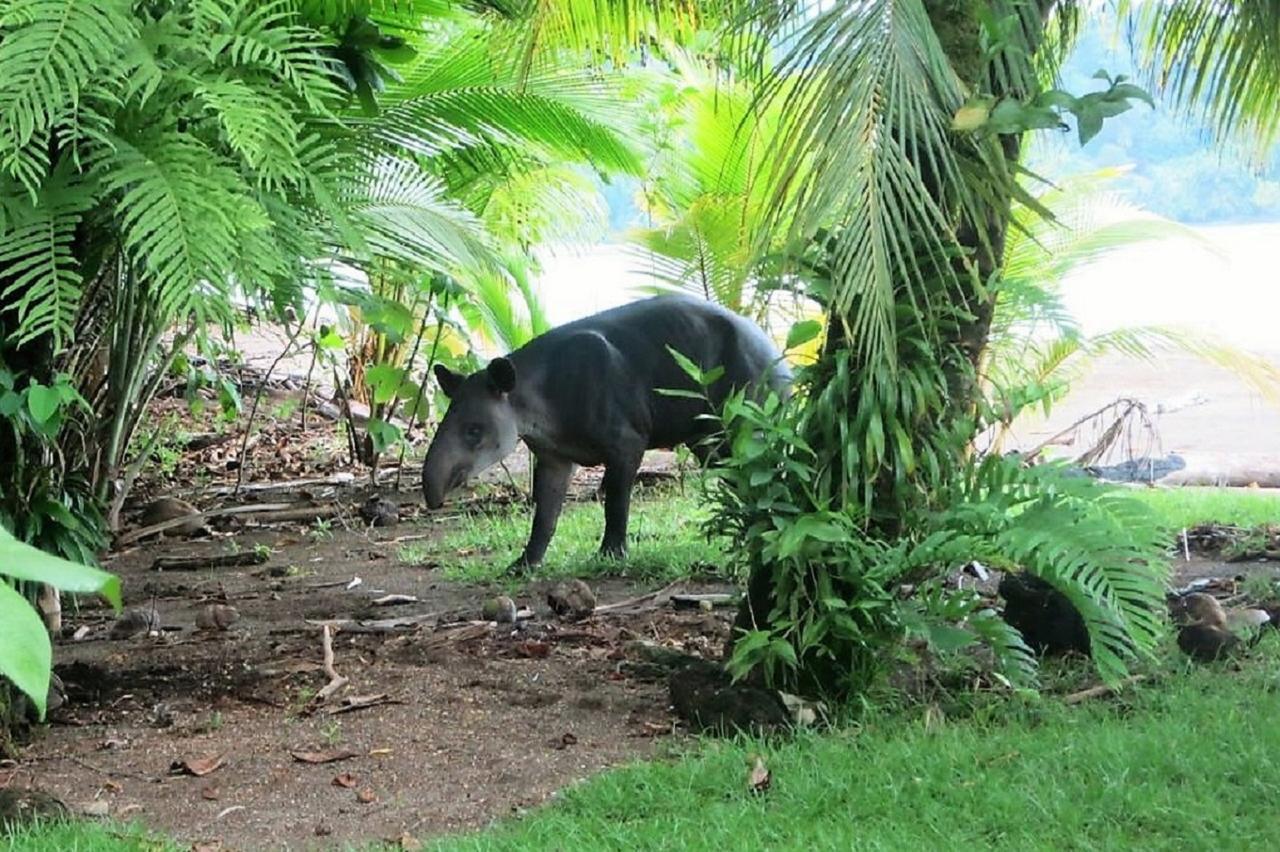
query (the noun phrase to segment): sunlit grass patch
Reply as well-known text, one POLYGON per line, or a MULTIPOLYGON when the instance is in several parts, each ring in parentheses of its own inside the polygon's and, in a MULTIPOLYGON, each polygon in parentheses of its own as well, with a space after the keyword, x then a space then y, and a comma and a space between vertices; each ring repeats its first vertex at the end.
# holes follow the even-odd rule
POLYGON ((1172 531, 1207 523, 1216 523, 1246 527, 1280 523, 1280 494, 1273 490, 1199 487, 1130 488, 1127 493, 1147 504, 1172 531))
MULTIPOLYGON (((725 556, 722 543, 708 541, 698 527, 708 512, 692 485, 683 494, 675 489, 641 489, 634 493, 630 518, 628 556, 622 561, 600 558, 598 550, 604 527, 604 505, 595 501, 567 503, 543 564, 532 575, 539 577, 586 577, 616 575, 648 580, 664 580, 723 571, 725 556)), ((466 581, 513 580, 505 572, 524 547, 531 529, 533 506, 517 505, 476 513, 451 523, 446 533, 438 539, 401 548, 399 559, 412 564, 438 564, 449 578, 466 581)))

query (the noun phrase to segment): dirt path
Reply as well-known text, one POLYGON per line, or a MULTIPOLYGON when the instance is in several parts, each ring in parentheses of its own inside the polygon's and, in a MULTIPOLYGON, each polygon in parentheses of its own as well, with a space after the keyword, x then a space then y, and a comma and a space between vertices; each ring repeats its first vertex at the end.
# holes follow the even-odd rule
MULTIPOLYGON (((109 612, 89 609, 67 617, 69 626, 90 625, 93 632, 83 641, 64 640, 56 650, 57 669, 69 687, 69 704, 24 755, 11 784, 42 786, 76 806, 101 800, 111 816, 142 821, 185 842, 221 840, 225 849, 327 848, 408 834, 420 837, 474 827, 542 802, 556 790, 617 763, 651 755, 674 729, 664 685, 630 672, 622 660, 626 641, 642 636, 701 653, 719 654, 730 614, 659 611, 566 624, 555 622, 545 604, 546 581, 533 583, 516 597, 537 614, 522 630, 465 627, 453 632, 424 628, 384 635, 340 631, 334 644, 337 671, 351 680, 342 696, 384 694, 396 702, 336 715, 300 713, 327 678, 321 671, 321 629, 305 620, 445 613, 447 618, 474 618, 493 589, 445 582, 434 572, 399 563, 397 537, 438 535, 439 525, 404 524, 384 530, 339 533, 321 542, 299 533, 245 532, 234 537, 241 549, 267 543, 275 552, 259 568, 158 574, 149 569, 156 555, 226 552, 225 540, 151 546, 122 555, 110 567, 125 580, 127 606, 156 606, 166 628, 162 637, 109 640, 109 612), (192 626, 200 609, 213 600, 236 606, 242 618, 226 633, 202 637, 192 626), (204 777, 169 774, 173 762, 221 756, 225 763, 204 777), (290 753, 345 750, 355 756, 315 766, 295 759, 290 753), (412 594, 420 602, 395 608, 372 608, 368 602, 381 593, 412 594), (342 583, 358 575, 364 583, 349 592, 342 583)), ((602 605, 644 592, 619 579, 595 584, 602 605)))

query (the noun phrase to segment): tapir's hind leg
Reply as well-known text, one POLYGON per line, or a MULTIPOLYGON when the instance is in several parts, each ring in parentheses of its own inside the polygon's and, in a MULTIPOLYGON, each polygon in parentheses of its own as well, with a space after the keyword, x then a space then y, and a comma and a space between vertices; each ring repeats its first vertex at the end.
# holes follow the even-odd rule
POLYGON ((529 540, 522 554, 512 566, 512 571, 518 571, 541 563, 556 527, 567 492, 569 483, 575 466, 572 462, 558 458, 536 457, 533 480, 533 496, 535 507, 532 530, 529 540))
POLYGON ((605 531, 600 550, 602 555, 618 558, 625 556, 631 492, 643 455, 643 451, 619 455, 607 462, 603 484, 605 495, 605 512, 606 520, 605 531))

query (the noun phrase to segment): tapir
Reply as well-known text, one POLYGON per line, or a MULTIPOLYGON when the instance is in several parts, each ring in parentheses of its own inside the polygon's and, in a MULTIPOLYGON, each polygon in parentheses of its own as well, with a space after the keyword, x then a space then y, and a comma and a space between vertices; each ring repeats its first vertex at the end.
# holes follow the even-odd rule
POLYGON ((464 377, 437 363, 433 372, 450 404, 428 450, 423 467, 423 493, 428 507, 439 508, 449 492, 509 455, 523 439, 534 457, 533 484, 534 517, 530 536, 512 571, 539 565, 553 536, 575 466, 604 466, 605 529, 600 552, 613 558, 625 555, 631 491, 645 450, 685 445, 705 459, 702 440, 716 431, 707 400, 660 394, 659 389, 699 390, 670 352, 675 349, 705 371, 720 367, 724 371, 705 394, 717 408, 734 389, 744 389, 758 398, 771 390, 785 397, 793 377, 775 346, 758 325, 714 303, 684 295, 663 295, 624 305, 554 328, 477 372, 464 377))

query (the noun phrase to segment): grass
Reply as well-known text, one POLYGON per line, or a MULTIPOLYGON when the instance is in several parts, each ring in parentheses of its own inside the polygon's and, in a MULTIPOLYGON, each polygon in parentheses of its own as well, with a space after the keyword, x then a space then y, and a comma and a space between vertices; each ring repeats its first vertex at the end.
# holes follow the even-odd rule
POLYGON ((1207 523, 1229 524, 1244 527, 1252 527, 1280 523, 1280 494, 1264 490, 1199 487, 1171 487, 1167 488, 1131 488, 1131 495, 1150 506, 1172 531, 1207 523))
POLYGON ((775 745, 746 741, 706 744, 682 761, 632 765, 565 791, 557 804, 478 835, 445 839, 432 847, 441 850, 523 850, 584 848, 827 849, 1145 849, 1270 848, 1274 837, 1274 803, 1280 795, 1280 778, 1271 769, 1271 758, 1280 748, 1280 726, 1273 725, 1280 661, 1272 641, 1269 654, 1236 675, 1220 669, 1178 670, 1156 685, 1134 688, 1119 698, 1069 707, 1053 699, 1000 701, 961 723, 931 724, 897 714, 836 734, 810 735, 775 745), (760 796, 748 791, 747 773, 752 753, 764 755, 772 775, 772 788, 760 796))
POLYGON ((183 848, 171 841, 148 833, 140 827, 82 821, 47 823, 26 828, 10 835, 0 830, 0 852, 176 852, 183 848))
MULTIPOLYGON (((629 529, 629 552, 624 562, 600 558, 597 553, 604 526, 603 504, 593 501, 566 504, 543 565, 535 572, 538 577, 592 577, 616 574, 646 580, 671 580, 691 575, 717 572, 726 560, 723 549, 703 536, 698 526, 708 511, 696 494, 697 484, 688 487, 685 494, 669 488, 638 490, 633 498, 629 529)), ((472 515, 453 525, 442 538, 429 544, 403 548, 398 555, 402 561, 415 563, 436 562, 450 579, 474 582, 507 580, 506 570, 526 544, 532 521, 532 507, 514 506, 472 515)))

